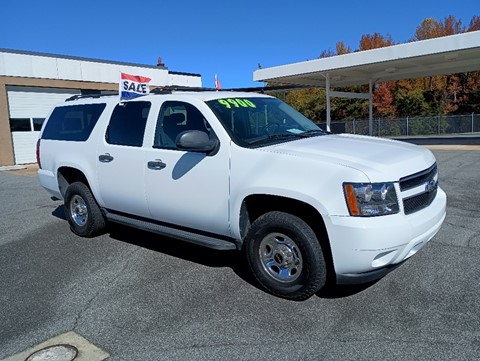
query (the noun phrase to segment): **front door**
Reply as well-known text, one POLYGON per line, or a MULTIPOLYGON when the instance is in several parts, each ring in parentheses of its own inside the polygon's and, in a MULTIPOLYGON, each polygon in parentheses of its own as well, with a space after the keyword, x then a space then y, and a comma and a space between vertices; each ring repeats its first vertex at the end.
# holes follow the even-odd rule
POLYGON ((187 102, 167 101, 161 107, 156 127, 153 147, 145 152, 146 156, 145 189, 148 206, 152 217, 158 221, 229 236, 229 158, 228 145, 222 143, 219 150, 213 155, 177 150, 175 144, 176 136, 183 131, 192 129, 204 131, 212 137, 216 136, 199 109, 187 102))

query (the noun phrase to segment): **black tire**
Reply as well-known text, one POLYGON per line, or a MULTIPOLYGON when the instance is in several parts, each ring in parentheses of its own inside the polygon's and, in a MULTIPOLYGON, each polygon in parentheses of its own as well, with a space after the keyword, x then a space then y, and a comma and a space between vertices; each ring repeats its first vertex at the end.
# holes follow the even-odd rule
POLYGON ((88 186, 81 182, 73 182, 67 189, 64 196, 65 214, 70 226, 71 230, 76 234, 83 237, 93 237, 103 232, 106 227, 106 221, 88 186))
POLYGON ((282 298, 299 301, 305 300, 310 297, 326 284, 326 264, 320 243, 311 227, 301 219, 288 213, 274 211, 266 213, 254 221, 246 237, 245 249, 248 262, 255 277, 264 288, 271 293, 282 298))

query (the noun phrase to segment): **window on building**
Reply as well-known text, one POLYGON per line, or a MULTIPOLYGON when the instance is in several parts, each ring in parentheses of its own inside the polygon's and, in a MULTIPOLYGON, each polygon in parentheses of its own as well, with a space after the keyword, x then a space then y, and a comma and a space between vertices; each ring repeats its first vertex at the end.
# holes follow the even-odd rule
POLYGON ((31 131, 31 127, 30 118, 10 118, 10 126, 11 132, 27 132, 31 131))
POLYGON ((101 93, 101 91, 100 90, 88 89, 82 89, 81 91, 81 95, 100 95, 101 93))
POLYGON ((40 131, 43 124, 45 120, 45 118, 33 118, 33 130, 36 131, 40 131))
POLYGON ((127 102, 118 104, 112 114, 106 134, 106 141, 110 144, 141 147, 143 143, 144 134, 147 120, 151 105, 151 102, 136 101, 134 102, 127 102))

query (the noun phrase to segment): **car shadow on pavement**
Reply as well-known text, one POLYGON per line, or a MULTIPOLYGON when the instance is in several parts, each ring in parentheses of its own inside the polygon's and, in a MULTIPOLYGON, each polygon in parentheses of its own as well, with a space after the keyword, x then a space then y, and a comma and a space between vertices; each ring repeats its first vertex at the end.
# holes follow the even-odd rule
MULTIPOLYGON (((179 240, 115 223, 110 223, 108 227, 107 234, 111 239, 174 257, 206 266, 216 268, 223 268, 227 267, 232 269, 234 273, 244 281, 257 288, 264 291, 256 279, 252 275, 244 254, 242 251, 224 251, 216 250, 179 240)), ((326 286, 317 292, 316 296, 320 298, 331 299, 350 297, 365 290, 377 282, 375 282, 359 285, 335 285, 333 281, 329 281, 326 286)), ((63 205, 59 205, 51 214, 59 219, 66 220, 65 213, 65 209, 63 205)))
POLYGON ((257 286, 254 279, 250 274, 249 268, 242 252, 236 251, 224 251, 212 249, 187 242, 149 232, 118 224, 110 223, 108 230, 109 236, 113 239, 164 254, 206 266, 216 268, 229 267, 240 277, 247 282, 257 286))
POLYGON ((61 205, 57 207, 51 214, 57 218, 61 219, 66 221, 65 210, 65 209, 64 205, 61 205))
POLYGON ((332 299, 345 298, 362 292, 366 290, 379 281, 375 281, 369 283, 354 285, 336 285, 332 283, 328 284, 317 292, 316 296, 327 299, 332 299))
MULTIPOLYGON (((243 251, 220 251, 148 232, 129 227, 116 224, 110 224, 109 229, 109 235, 113 239, 181 259, 200 264, 205 266, 218 268, 227 267, 232 269, 236 275, 249 284, 265 292, 256 279, 252 275, 245 257, 243 251)), ((375 282, 359 285, 336 285, 329 282, 326 286, 316 293, 317 297, 328 299, 345 298, 362 292, 377 282, 375 282)))

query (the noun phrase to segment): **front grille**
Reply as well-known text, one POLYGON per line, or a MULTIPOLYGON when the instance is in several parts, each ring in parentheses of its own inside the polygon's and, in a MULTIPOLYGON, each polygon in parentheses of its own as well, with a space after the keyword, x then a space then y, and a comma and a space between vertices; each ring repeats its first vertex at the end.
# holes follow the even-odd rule
POLYGON ((400 178, 400 186, 401 192, 421 185, 426 183, 434 178, 437 172, 437 167, 436 163, 429 168, 425 170, 406 177, 400 178))
POLYGON ((427 207, 432 203, 436 196, 438 187, 437 167, 436 163, 428 169, 400 179, 400 188, 402 192, 414 188, 422 186, 423 187, 418 194, 412 195, 403 199, 404 213, 408 215, 416 212, 427 207))
POLYGON ((404 211, 405 215, 411 214, 427 207, 432 203, 435 198, 437 193, 438 183, 437 181, 434 189, 429 192, 425 192, 411 197, 403 199, 404 211))

